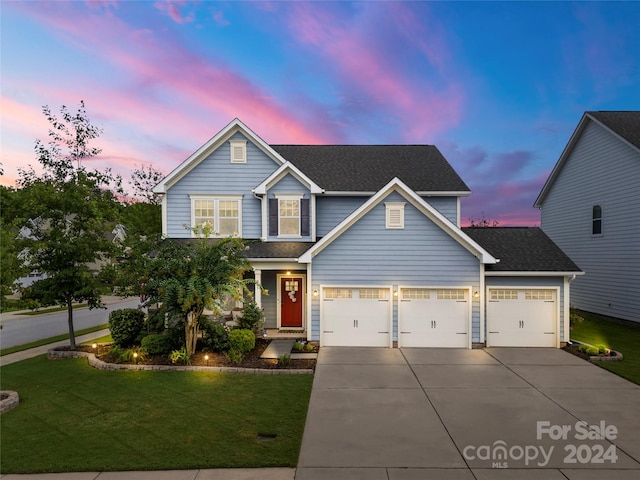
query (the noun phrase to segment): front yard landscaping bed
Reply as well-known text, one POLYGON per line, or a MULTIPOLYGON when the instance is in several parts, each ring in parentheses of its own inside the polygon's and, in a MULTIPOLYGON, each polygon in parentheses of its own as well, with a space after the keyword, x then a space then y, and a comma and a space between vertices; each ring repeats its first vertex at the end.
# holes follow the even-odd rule
POLYGON ((24 473, 88 471, 152 470, 214 468, 296 466, 313 379, 313 375, 261 375, 203 371, 107 371, 91 368, 85 359, 47 360, 45 355, 1 367, 0 389, 19 392, 20 405, 2 414, 1 457, 0 470, 3 474, 24 473))

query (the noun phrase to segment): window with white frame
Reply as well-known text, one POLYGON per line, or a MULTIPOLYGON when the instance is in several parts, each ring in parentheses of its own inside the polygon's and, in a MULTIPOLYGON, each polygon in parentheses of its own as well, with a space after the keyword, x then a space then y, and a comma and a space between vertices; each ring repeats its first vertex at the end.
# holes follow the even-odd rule
POLYGON ((231 163, 247 163, 246 148, 246 140, 230 140, 230 159, 231 163))
POLYGON ((404 210, 405 202, 385 202, 386 212, 386 229, 404 229, 404 210))
POLYGON ((192 197, 192 227, 196 230, 194 234, 199 236, 203 234, 204 227, 210 228, 213 237, 241 236, 241 198, 237 197, 192 197))
POLYGON ((300 199, 294 199, 280 198, 278 207, 279 209, 279 236, 300 236, 300 199))

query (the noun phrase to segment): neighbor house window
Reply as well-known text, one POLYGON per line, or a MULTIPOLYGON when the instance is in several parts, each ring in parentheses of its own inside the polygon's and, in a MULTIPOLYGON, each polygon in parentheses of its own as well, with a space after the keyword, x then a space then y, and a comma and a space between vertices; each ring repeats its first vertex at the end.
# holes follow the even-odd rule
POLYGON ((404 229, 404 210, 405 202, 385 202, 386 212, 386 229, 404 229))
POLYGON ((592 207, 592 234, 597 235, 602 233, 602 208, 599 204, 592 207))
POLYGON ((211 235, 215 237, 241 236, 241 199, 237 197, 192 197, 192 227, 197 230, 193 233, 198 236, 203 235, 203 227, 206 226, 212 230, 211 235))
POLYGON ((230 140, 230 153, 231 157, 230 159, 231 163, 247 163, 246 148, 246 140, 230 140))

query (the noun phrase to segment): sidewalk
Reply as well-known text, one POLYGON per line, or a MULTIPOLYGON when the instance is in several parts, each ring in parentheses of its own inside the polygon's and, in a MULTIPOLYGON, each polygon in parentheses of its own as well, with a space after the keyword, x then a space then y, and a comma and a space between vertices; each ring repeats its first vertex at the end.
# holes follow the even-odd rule
MULTIPOLYGON (((35 357, 39 355, 46 354, 49 349, 69 345, 69 340, 67 339, 61 341, 36 347, 0 357, 0 367, 6 365, 35 357)), ((90 341, 107 335, 110 333, 108 329, 104 329, 84 335, 76 336, 76 343, 78 344, 85 343, 90 341)))

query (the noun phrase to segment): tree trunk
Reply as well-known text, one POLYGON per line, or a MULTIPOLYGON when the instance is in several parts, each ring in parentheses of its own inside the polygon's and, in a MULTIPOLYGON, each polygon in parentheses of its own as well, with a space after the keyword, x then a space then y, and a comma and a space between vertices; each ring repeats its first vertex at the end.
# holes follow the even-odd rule
POLYGON ((187 313, 185 324, 186 350, 189 355, 193 355, 196 350, 198 335, 198 331, 200 312, 193 311, 187 313))
POLYGON ((67 299, 68 321, 69 336, 70 346, 70 350, 76 350, 75 334, 73 320, 73 314, 72 299, 67 299))

